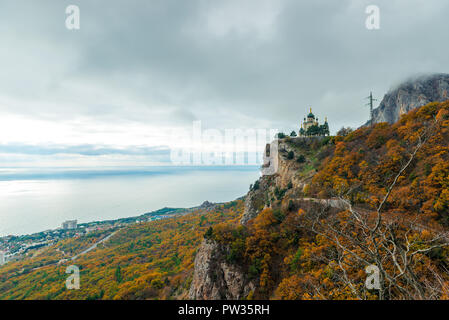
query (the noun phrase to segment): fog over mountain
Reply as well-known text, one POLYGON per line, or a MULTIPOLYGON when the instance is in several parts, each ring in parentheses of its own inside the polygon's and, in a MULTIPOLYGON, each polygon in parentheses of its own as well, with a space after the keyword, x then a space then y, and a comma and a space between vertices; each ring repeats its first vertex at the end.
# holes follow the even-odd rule
POLYGON ((431 75, 423 75, 418 77, 412 78, 391 90, 385 95, 380 104, 379 107, 373 110, 373 123, 386 122, 391 124, 399 120, 400 116, 407 113, 411 110, 425 105, 431 102, 444 101, 449 100, 449 74, 435 74, 431 75))

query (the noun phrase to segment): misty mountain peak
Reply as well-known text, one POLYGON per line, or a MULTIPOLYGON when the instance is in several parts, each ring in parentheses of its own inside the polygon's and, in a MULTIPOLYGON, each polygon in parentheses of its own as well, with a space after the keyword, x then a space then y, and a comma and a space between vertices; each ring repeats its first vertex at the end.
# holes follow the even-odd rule
POLYGON ((431 102, 449 100, 449 74, 434 74, 412 78, 404 82, 387 93, 382 100, 378 108, 374 109, 373 119, 375 123, 383 122, 394 123, 399 119, 401 115, 407 113, 411 110, 425 105, 431 102))

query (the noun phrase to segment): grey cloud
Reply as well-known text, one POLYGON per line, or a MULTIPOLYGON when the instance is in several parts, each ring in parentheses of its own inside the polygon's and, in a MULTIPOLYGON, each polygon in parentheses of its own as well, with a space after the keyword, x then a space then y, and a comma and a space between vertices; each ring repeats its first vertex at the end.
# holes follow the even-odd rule
POLYGON ((0 6, 0 34, 9 36, 3 37, 2 46, 10 51, 0 61, 0 67, 8 72, 0 77, 0 93, 28 101, 42 100, 39 110, 31 104, 20 104, 8 112, 32 113, 37 116, 50 115, 62 118, 79 114, 118 121, 126 119, 156 125, 164 123, 188 124, 195 119, 202 119, 205 126, 223 127, 227 125, 257 127, 263 123, 290 129, 296 127, 310 105, 320 117, 328 116, 333 132, 343 125, 359 126, 369 117, 363 99, 372 90, 379 99, 390 87, 416 73, 449 72, 449 44, 444 40, 448 24, 449 4, 446 0, 420 1, 416 0, 340 1, 307 1, 277 0, 272 2, 277 14, 272 16, 264 1, 206 1, 202 0, 100 1, 77 0, 81 10, 81 31, 69 32, 63 27, 64 7, 74 1, 22 1, 4 0, 0 6), (381 30, 370 31, 365 28, 365 6, 376 3, 381 9, 381 30), (237 12, 249 18, 240 20, 234 17, 237 12), (221 13, 211 22, 207 16, 221 13), (260 16, 260 22, 251 20, 251 16, 260 16), (220 16, 227 25, 220 26, 220 16), (271 18, 272 24, 263 23, 271 18), (212 28, 210 23, 219 24, 212 28))

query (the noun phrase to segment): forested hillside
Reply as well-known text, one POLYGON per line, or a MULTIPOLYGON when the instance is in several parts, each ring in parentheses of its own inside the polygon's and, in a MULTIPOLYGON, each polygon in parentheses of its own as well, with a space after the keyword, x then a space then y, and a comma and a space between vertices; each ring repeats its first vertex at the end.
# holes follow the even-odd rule
MULTIPOLYGON (((266 200, 266 206, 254 218, 239 226, 223 225, 215 227, 203 244, 222 255, 214 253, 210 257, 219 257, 228 263, 238 265, 246 276, 244 280, 245 286, 236 291, 232 298, 327 299, 442 299, 448 298, 449 278, 448 270, 449 240, 447 235, 449 216, 449 103, 433 103, 412 111, 394 125, 383 123, 338 136, 304 145, 301 150, 295 140, 289 138, 279 143, 296 154, 289 157, 280 154, 280 177, 262 177, 258 183, 259 190, 248 193, 266 200), (365 268, 371 265, 379 268, 380 290, 367 289, 365 268), (315 172, 311 178, 297 173, 311 171, 306 168, 315 163, 315 172), (309 155, 299 165, 295 159, 303 154, 309 155), (291 164, 295 162, 295 172, 291 173, 291 164)), ((229 297, 223 287, 204 295, 200 284, 196 284, 191 297, 207 299, 229 297)), ((224 287, 235 286, 230 280, 224 287)), ((201 257, 203 261, 214 258, 201 257)))
POLYGON ((56 262, 65 257, 62 252, 74 254, 78 253, 100 238, 104 234, 94 234, 89 237, 65 240, 24 261, 6 264, 0 268, 0 299, 165 299, 184 298, 188 290, 192 276, 194 255, 208 228, 218 223, 238 221, 243 209, 243 201, 238 200, 222 205, 217 205, 211 209, 201 209, 183 216, 137 224, 120 230, 108 241, 96 249, 77 259, 60 265, 40 266, 56 262), (66 267, 73 264, 80 268, 80 290, 66 290, 66 267))

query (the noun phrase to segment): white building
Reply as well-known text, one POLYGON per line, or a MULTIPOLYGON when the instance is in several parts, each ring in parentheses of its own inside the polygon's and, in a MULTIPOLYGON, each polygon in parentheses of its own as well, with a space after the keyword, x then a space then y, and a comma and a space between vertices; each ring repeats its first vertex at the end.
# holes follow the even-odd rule
POLYGON ((5 264, 6 260, 5 262, 5 253, 1 251, 0 252, 0 265, 1 265, 5 264))
POLYGON ((66 230, 71 229, 76 229, 77 227, 77 220, 69 220, 62 223, 62 229, 66 230))

